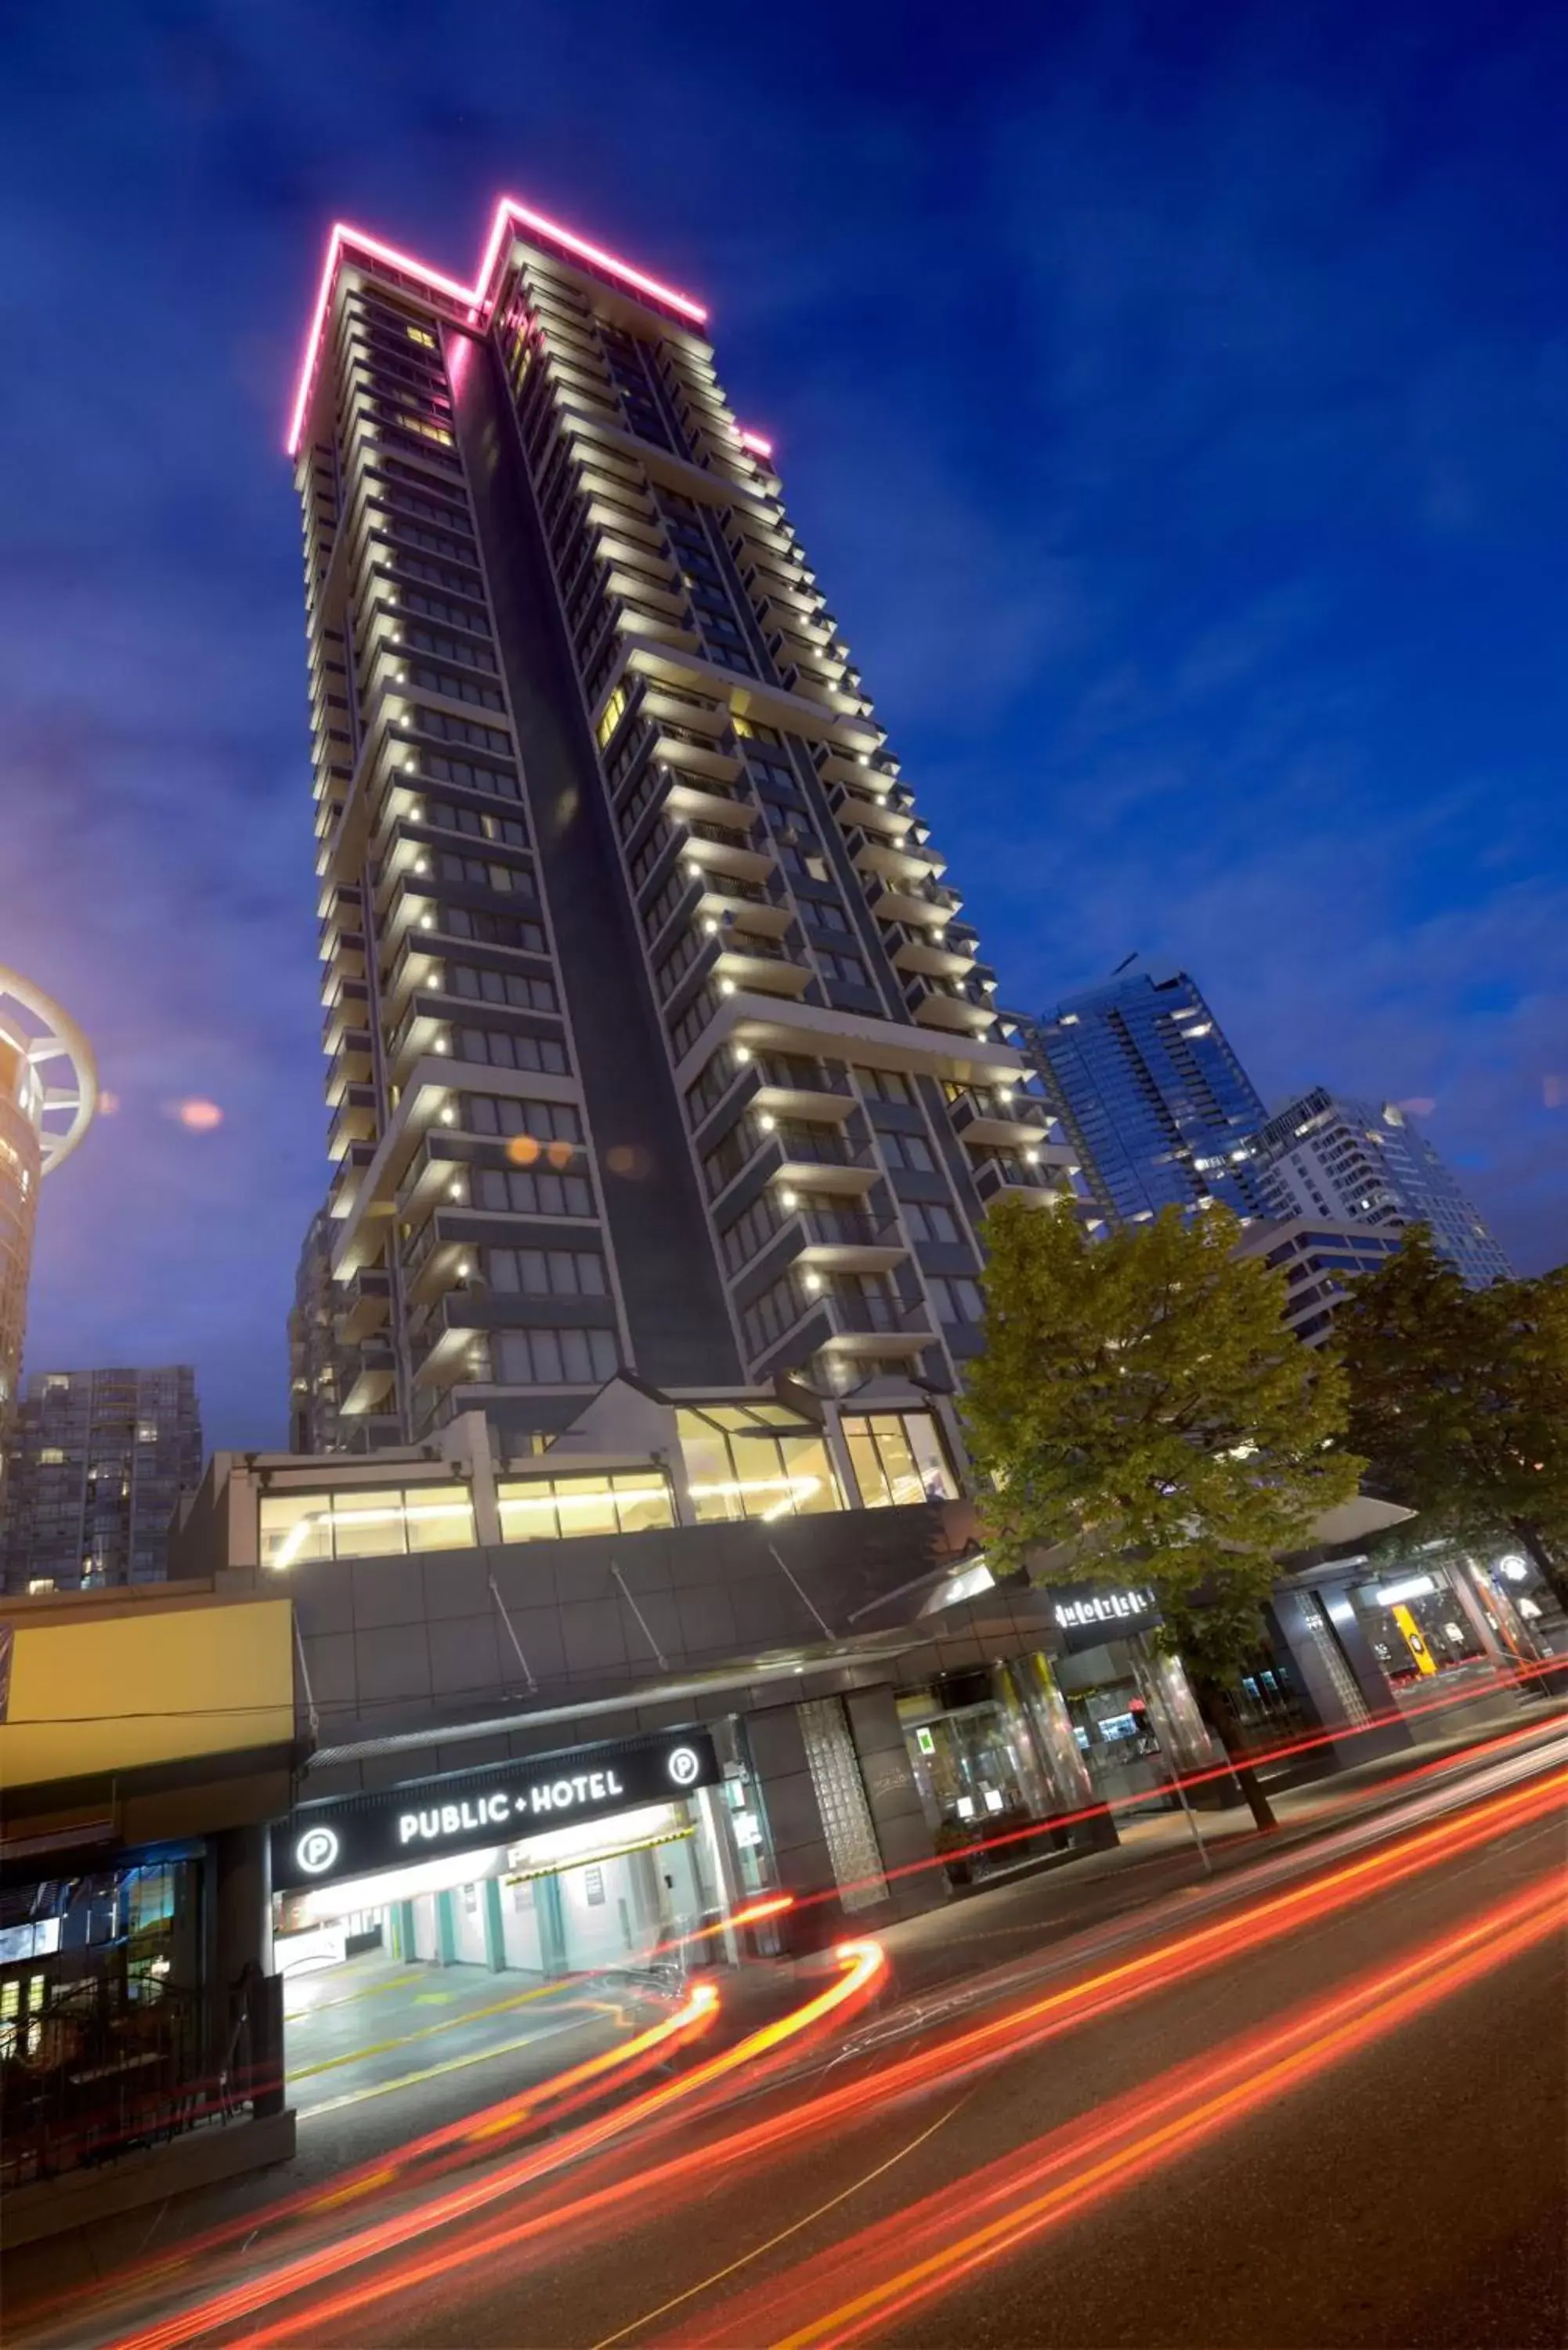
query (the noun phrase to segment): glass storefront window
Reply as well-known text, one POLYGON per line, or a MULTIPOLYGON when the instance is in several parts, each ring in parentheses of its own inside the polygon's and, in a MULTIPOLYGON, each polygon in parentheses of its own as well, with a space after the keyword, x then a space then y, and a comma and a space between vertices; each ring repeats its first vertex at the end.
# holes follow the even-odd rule
POLYGON ((263 1566, 281 1571, 309 1559, 368 1557, 473 1546, 476 1539, 471 1496, 466 1487, 455 1482, 409 1488, 392 1485, 309 1493, 264 1493, 259 1502, 260 1557, 263 1566))
MULTIPOLYGON (((1028 1731, 1011 1692, 952 1711, 942 1710, 934 1692, 923 1691, 898 1699, 898 1708, 917 1789, 940 1850, 957 1849, 1048 1816, 1053 1805, 1028 1731)), ((1003 1844, 990 1865, 1008 1866, 1022 1857, 1025 1847, 1003 1844)), ((965 1868, 987 1866, 985 1856, 975 1855, 965 1868)))
POLYGON ((699 1523, 762 1519, 840 1511, 844 1506, 842 1492, 826 1441, 819 1431, 790 1418, 781 1408, 760 1407, 679 1411, 678 1425, 694 1513, 699 1523))
POLYGON ((1392 1567, 1380 1583, 1354 1586, 1350 1597, 1380 1665, 1395 1688, 1407 1688, 1486 1659, 1490 1648, 1477 1623, 1469 1594, 1462 1592, 1451 1569, 1438 1565, 1402 1571, 1392 1567))
POLYGON ((498 1488, 498 1506, 504 1540, 509 1543, 601 1534, 623 1534, 673 1524, 674 1515, 670 1489, 660 1471, 650 1465, 647 1470, 566 1478, 541 1478, 503 1482, 498 1488))
POLYGON ((932 1415, 911 1412, 845 1417, 842 1426, 864 1505, 870 1508, 915 1504, 932 1500, 957 1498, 959 1488, 945 1454, 932 1415))

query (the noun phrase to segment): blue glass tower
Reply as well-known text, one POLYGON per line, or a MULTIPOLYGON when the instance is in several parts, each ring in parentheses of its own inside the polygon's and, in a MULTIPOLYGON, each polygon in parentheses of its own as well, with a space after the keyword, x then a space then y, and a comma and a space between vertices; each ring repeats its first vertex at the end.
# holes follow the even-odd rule
POLYGON ((1249 1162, 1249 1139, 1265 1121, 1265 1107, 1190 976, 1179 972, 1163 977, 1138 971, 1067 997, 1037 1021, 1015 1016, 1017 1039, 1036 1061, 1081 1160, 1083 1174, 1105 1216, 1115 1222, 1139 1220, 1172 1204, 1188 1209, 1218 1200, 1247 1217, 1269 1212, 1249 1162))

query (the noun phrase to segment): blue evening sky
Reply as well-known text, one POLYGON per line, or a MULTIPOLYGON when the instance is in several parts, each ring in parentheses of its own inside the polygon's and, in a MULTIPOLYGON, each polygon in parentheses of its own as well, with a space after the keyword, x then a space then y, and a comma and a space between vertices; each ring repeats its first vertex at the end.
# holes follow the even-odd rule
POLYGON ((326 226, 339 213, 466 276, 498 190, 514 192, 711 302, 723 380, 742 419, 775 434, 791 510, 1001 975, 1002 999, 1034 1007, 1137 951, 1193 970, 1268 1099, 1316 1081, 1415 1104, 1524 1271, 1566 1254, 1568 866, 1563 810, 1568 430, 1568 16, 1550 6, 1084 5, 969 12, 910 5, 538 5, 538 0, 18 4, 1 21, 0 276, 8 358, 0 624, 0 953, 58 993, 92 1035, 118 1105, 46 1191, 33 1285, 30 1365, 192 1359, 212 1443, 276 1443, 285 1429, 285 1319, 300 1236, 326 1183, 296 508, 279 437, 326 226), (221 1127, 193 1133, 170 1113, 192 1097, 222 1107, 221 1127))

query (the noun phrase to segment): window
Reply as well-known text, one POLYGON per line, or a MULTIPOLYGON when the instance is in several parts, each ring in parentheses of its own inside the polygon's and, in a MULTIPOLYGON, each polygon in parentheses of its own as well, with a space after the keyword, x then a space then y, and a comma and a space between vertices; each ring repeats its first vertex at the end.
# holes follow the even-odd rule
POLYGON ((936 1203, 908 1202, 903 1205, 904 1221, 911 1236, 918 1240, 943 1243, 956 1243, 960 1237, 956 1221, 947 1207, 936 1203))
POLYGON ((928 1413, 903 1413, 844 1418, 843 1431, 865 1507, 905 1506, 930 1500, 957 1498, 959 1488, 946 1458, 934 1419, 928 1413))
POLYGON ((868 983, 865 966, 858 956, 848 952, 836 952, 818 948, 815 951, 815 958, 824 977, 848 986, 864 988, 868 983))
POLYGON ((591 1188, 586 1177, 550 1170, 484 1168, 472 1170, 473 1195, 476 1204, 490 1211, 507 1211, 547 1217, 588 1218, 595 1214, 591 1188))
POLYGON ((581 1142, 581 1126, 577 1112, 572 1105, 465 1094, 461 1098, 461 1121, 465 1129, 475 1134, 514 1137, 525 1134, 539 1141, 581 1142))
POLYGON ((913 1103, 914 1096, 909 1081, 898 1072, 870 1069, 859 1071, 861 1087, 867 1098, 909 1105, 913 1103))
POLYGON ((564 1046, 557 1039, 467 1027, 456 1031, 456 1054, 462 1061, 561 1075, 566 1074, 567 1064, 564 1046))
POLYGON ((394 1484, 327 1492, 263 1493, 259 1505, 260 1557, 263 1566, 281 1571, 306 1560, 395 1555, 473 1546, 476 1541, 471 1496, 465 1485, 453 1483, 404 1488, 394 1484))
POLYGON ((598 1253, 556 1249, 489 1249, 483 1252, 483 1264, 494 1290, 530 1295, 607 1295, 605 1263, 598 1253))
POLYGON ((971 1279, 946 1280, 929 1277, 927 1286, 940 1319, 943 1324, 979 1323, 984 1318, 984 1300, 978 1283, 971 1279))
POLYGON ((535 1329, 493 1332, 493 1351, 496 1378, 504 1385, 538 1386, 602 1384, 618 1369, 618 1351, 614 1335, 607 1330, 535 1329))
POLYGON ((43 1465, 53 1465, 64 1463, 66 1458, 65 1451, 57 1447, 45 1447, 40 1449, 36 1456, 37 1461, 43 1465))
POLYGON ((609 697, 596 730, 597 740, 601 749, 607 746, 625 715, 628 705, 628 698, 625 685, 618 685, 609 697))
POLYGON ((622 1473, 504 1481, 498 1485, 498 1503, 504 1539, 512 1542, 603 1534, 623 1534, 674 1524, 671 1494, 662 1471, 650 1465, 647 1470, 622 1473))
POLYGON ((879 1131, 877 1138, 885 1166, 893 1169, 902 1169, 918 1171, 934 1171, 934 1160, 929 1147, 920 1136, 879 1131))
POLYGON ((737 1406, 678 1411, 678 1427, 691 1502, 699 1523, 819 1513, 842 1510, 845 1502, 821 1431, 790 1418, 784 1407, 737 1406))

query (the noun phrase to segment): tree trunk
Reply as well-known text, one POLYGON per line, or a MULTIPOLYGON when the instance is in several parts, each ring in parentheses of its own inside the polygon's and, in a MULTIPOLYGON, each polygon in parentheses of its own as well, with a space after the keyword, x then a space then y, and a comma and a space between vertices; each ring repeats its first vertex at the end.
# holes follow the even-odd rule
POLYGON ((1554 1593, 1564 1612, 1568 1615, 1568 1575, 1559 1565, 1547 1546, 1538 1528, 1528 1521, 1515 1520, 1510 1523, 1511 1530, 1527 1552, 1540 1573, 1554 1593))
POLYGON ((1206 1683, 1194 1688, 1204 1723, 1219 1740, 1259 1831, 1273 1831, 1279 1823, 1255 1771, 1247 1761, 1240 1741, 1234 1707, 1229 1691, 1218 1684, 1206 1683))

